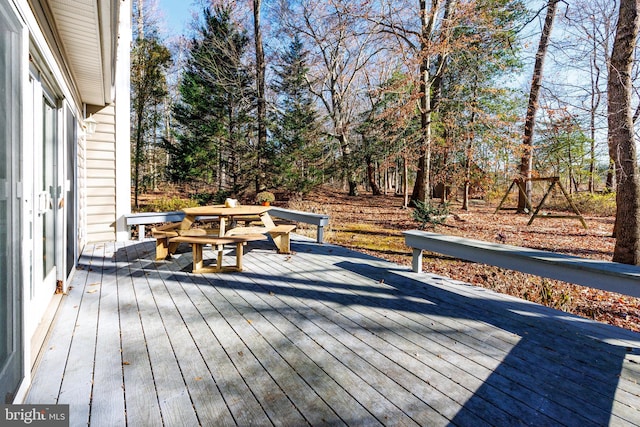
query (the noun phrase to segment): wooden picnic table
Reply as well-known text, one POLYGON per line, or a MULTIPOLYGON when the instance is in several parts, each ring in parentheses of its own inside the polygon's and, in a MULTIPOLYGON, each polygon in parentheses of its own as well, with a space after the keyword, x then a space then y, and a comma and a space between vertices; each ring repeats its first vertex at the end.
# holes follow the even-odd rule
POLYGON ((219 237, 225 236, 227 231, 228 223, 234 221, 234 219, 256 216, 259 218, 266 229, 276 228, 273 220, 268 213, 270 206, 252 205, 229 207, 222 205, 213 205, 211 206, 201 206, 181 209, 185 214, 184 218, 181 222, 178 230, 189 230, 198 217, 208 217, 206 216, 218 217, 219 223, 219 237))
MULTIPOLYGON (((207 235, 212 244, 216 238, 220 239, 232 237, 243 240, 257 240, 254 236, 269 233, 280 253, 290 253, 290 246, 289 233, 295 229, 295 225, 284 225, 276 226, 268 212, 271 207, 252 205, 229 207, 222 205, 213 205, 187 208, 182 209, 185 215, 180 223, 169 224, 154 230, 153 235, 157 238, 156 249, 156 259, 160 260, 165 258, 176 250, 178 243, 191 239, 195 245, 201 245, 207 235), (215 218, 218 222, 218 229, 194 229, 193 224, 200 218, 215 218), (236 221, 250 222, 259 220, 263 222, 261 226, 232 227, 236 221)), ((201 248, 194 246, 194 256, 201 248)), ((222 249, 220 244, 218 250, 222 249)))

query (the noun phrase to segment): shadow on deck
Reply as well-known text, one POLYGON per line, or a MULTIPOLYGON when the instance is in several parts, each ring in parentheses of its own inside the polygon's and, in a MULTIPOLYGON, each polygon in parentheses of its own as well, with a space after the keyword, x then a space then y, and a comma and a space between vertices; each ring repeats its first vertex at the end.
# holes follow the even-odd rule
POLYGON ((98 244, 85 249, 68 295, 64 299, 33 380, 28 403, 71 403, 71 425, 289 425, 566 425, 640 425, 640 335, 435 275, 415 274, 404 267, 335 246, 292 239, 293 255, 277 255, 268 243, 248 245, 244 273, 191 275, 191 254, 186 248, 169 261, 154 262, 154 241, 98 244))

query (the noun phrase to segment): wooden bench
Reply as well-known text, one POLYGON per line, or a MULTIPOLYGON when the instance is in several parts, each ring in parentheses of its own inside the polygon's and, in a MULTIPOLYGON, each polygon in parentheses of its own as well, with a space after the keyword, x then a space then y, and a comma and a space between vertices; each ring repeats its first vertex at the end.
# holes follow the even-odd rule
POLYGON ((290 254, 290 233, 296 229, 296 225, 290 224, 282 224, 275 227, 276 228, 271 228, 268 232, 272 238, 277 248, 279 253, 290 254))
POLYGON ((219 229, 211 228, 191 228, 187 230, 180 230, 179 228, 181 224, 179 221, 175 223, 170 223, 160 226, 152 228, 151 234, 156 240, 156 260, 162 260, 167 258, 170 254, 174 253, 177 247, 177 243, 169 243, 171 238, 183 235, 186 236, 197 236, 216 235, 219 233, 219 229))
POLYGON ((280 218, 289 221, 300 222, 315 225, 317 226, 317 236, 316 240, 320 245, 324 240, 324 228, 329 226, 329 216, 324 214, 311 213, 276 207, 272 207, 269 211, 269 214, 273 217, 280 218))
POLYGON ((291 253, 290 246, 290 233, 296 229, 296 225, 292 224, 281 224, 274 227, 253 226, 245 227, 236 227, 229 230, 224 236, 241 236, 253 234, 264 234, 268 233, 270 235, 278 249, 278 253, 288 254, 291 253))
POLYGON ((193 264, 192 273, 199 273, 225 272, 236 271, 242 271, 243 246, 249 241, 266 240, 266 236, 259 234, 248 234, 241 236, 218 237, 202 235, 200 236, 194 236, 184 235, 173 237, 169 239, 169 244, 189 243, 192 247, 193 259, 193 264), (223 252, 221 246, 227 244, 233 244, 237 247, 235 248, 236 256, 236 262, 234 266, 223 266, 222 262, 223 252), (215 266, 205 266, 203 256, 203 246, 209 244, 218 248, 217 262, 215 266))
POLYGON ((171 238, 179 235, 176 229, 180 227, 180 222, 175 222, 152 228, 151 234, 156 240, 156 260, 161 260, 166 258, 170 253, 174 252, 177 245, 173 245, 170 251, 169 240, 171 238))
POLYGON ((454 236, 450 236, 416 230, 403 232, 406 245, 413 249, 412 268, 414 272, 422 272, 422 252, 425 250, 475 262, 491 265, 535 275, 640 298, 640 267, 607 261, 591 259, 527 248, 475 240, 454 236))

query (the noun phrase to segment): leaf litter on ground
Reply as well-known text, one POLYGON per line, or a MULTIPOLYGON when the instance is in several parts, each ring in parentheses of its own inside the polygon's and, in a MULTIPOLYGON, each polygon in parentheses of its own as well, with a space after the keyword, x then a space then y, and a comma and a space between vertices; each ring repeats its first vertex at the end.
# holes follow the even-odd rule
MULTIPOLYGON (((495 205, 479 202, 472 204, 469 211, 463 211, 459 203, 454 202, 449 205, 450 215, 445 224, 436 227, 435 232, 491 242, 495 242, 602 260, 611 260, 615 243, 612 233, 615 218, 583 215, 589 228, 585 229, 576 218, 537 218, 528 226, 529 216, 507 211, 495 212, 495 205)), ((640 332, 640 299, 486 265, 459 260, 437 254, 425 254, 423 261, 424 270, 542 304, 587 318, 640 332)), ((325 235, 327 241, 407 266, 411 265, 411 251, 404 243, 402 231, 418 228, 418 223, 411 218, 410 209, 403 209, 403 197, 394 195, 375 196, 368 194, 354 197, 333 189, 324 188, 313 192, 301 200, 287 202, 289 208, 328 214, 331 222, 325 235)))

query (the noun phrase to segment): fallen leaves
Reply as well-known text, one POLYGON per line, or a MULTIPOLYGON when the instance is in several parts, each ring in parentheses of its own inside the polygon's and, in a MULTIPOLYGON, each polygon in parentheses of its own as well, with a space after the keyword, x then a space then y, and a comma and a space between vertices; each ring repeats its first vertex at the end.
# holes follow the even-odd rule
MULTIPOLYGON (((490 266, 462 261, 434 254, 424 254, 423 265, 427 271, 547 305, 588 318, 640 332, 640 299, 584 287, 490 266)), ((610 217, 585 217, 589 228, 585 230, 579 222, 572 219, 539 218, 528 227, 529 216, 502 211, 494 214, 495 206, 473 206, 470 211, 461 211, 459 204, 452 203, 449 208, 455 220, 438 227, 436 232, 486 241, 546 250, 588 258, 611 260, 615 241, 611 236, 614 220, 610 217)), ((402 209, 402 197, 367 195, 352 197, 332 189, 315 191, 308 196, 307 200, 290 204, 289 208, 322 212, 330 215, 330 224, 325 233, 327 241, 404 265, 411 265, 411 251, 405 246, 402 231, 417 228, 417 224, 410 217, 410 210, 402 209)))

